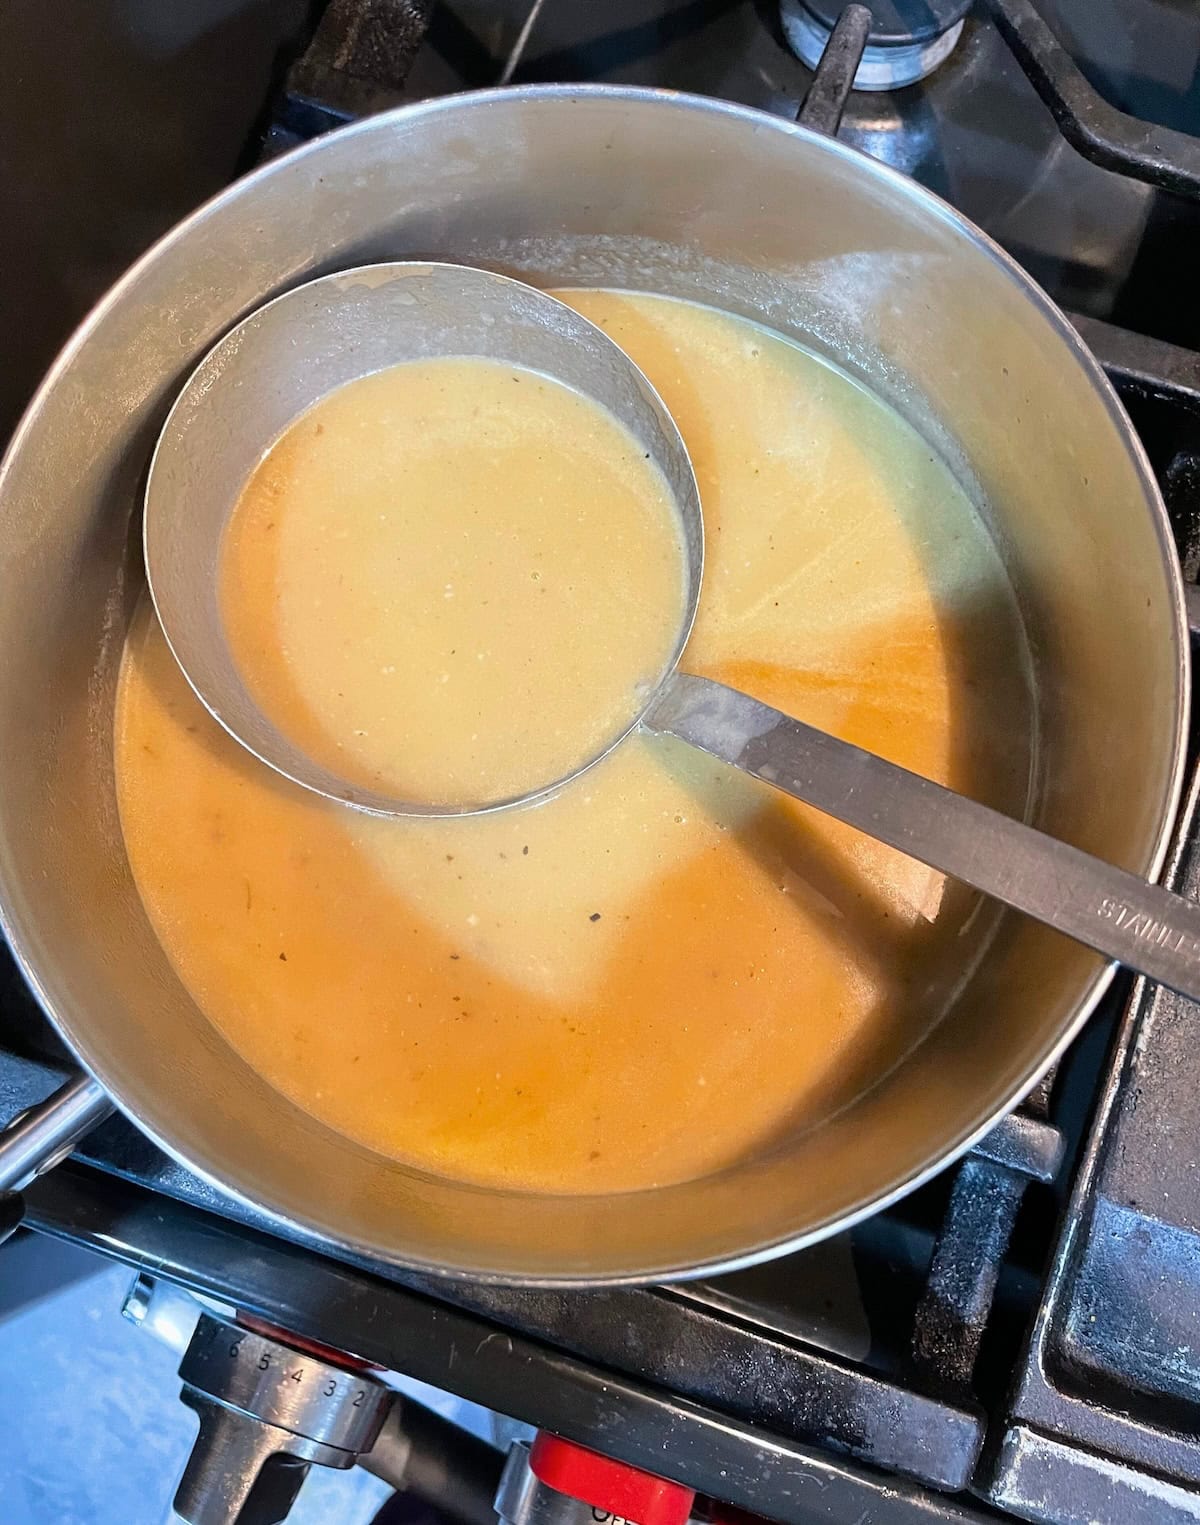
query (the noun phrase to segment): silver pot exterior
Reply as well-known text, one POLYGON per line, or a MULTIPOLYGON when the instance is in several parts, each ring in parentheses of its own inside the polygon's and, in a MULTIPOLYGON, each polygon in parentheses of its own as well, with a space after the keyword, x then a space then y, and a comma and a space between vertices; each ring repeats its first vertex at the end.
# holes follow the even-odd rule
POLYGON ((56 364, 15 436, 0 476, 0 898, 6 932, 47 1012, 82 1062, 147 1134, 190 1169, 321 1240, 396 1264, 538 1284, 668 1278, 728 1267, 794 1248, 857 1220, 936 1171, 1014 1104, 1061 1051, 1094 1005, 1111 972, 1097 956, 1015 916, 1001 916, 947 1016, 913 1053, 839 1114, 760 1159, 688 1185, 606 1198, 533 1197, 482 1189, 413 1173, 336 1134, 278 1095, 233 1052, 180 986, 145 917, 123 853, 110 749, 114 684, 126 623, 142 586, 136 539, 141 484, 158 427, 189 369, 227 328, 266 298, 313 275, 373 260, 428 257, 480 263, 545 284, 595 284, 687 296, 760 319, 834 357, 924 429, 984 504, 1023 607, 1036 679, 1038 747, 1029 818, 1045 829, 1137 873, 1158 871, 1178 796, 1187 716, 1188 653, 1179 578, 1166 517, 1140 446, 1102 373, 1050 302, 978 231, 919 187, 843 145, 751 111, 665 92, 555 87, 449 98, 378 117, 319 141, 236 184, 154 247, 92 314, 56 364))

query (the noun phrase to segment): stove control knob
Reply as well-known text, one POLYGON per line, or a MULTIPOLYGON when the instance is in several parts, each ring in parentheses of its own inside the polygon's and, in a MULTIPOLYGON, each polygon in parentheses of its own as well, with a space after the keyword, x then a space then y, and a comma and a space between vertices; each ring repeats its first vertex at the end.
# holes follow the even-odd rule
POLYGON ((510 1451, 494 1507, 504 1525, 686 1525, 694 1500, 694 1492, 680 1485, 542 1431, 531 1445, 517 1441, 510 1451))
POLYGON ((348 1469, 373 1445, 394 1398, 390 1390, 368 1372, 350 1369, 206 1311, 201 1313, 179 1369, 183 1400, 199 1414, 200 1430, 174 1500, 175 1514, 189 1525, 274 1525, 285 1518, 312 1463, 348 1469))

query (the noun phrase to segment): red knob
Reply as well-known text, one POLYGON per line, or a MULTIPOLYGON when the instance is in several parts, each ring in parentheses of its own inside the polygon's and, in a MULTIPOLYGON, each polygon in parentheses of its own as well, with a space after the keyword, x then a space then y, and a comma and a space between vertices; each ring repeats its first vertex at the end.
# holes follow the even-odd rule
POLYGON ((691 1513, 695 1491, 550 1434, 539 1432, 531 1448, 530 1465, 535 1476, 545 1485, 591 1506, 594 1510, 642 1525, 684 1525, 691 1513))

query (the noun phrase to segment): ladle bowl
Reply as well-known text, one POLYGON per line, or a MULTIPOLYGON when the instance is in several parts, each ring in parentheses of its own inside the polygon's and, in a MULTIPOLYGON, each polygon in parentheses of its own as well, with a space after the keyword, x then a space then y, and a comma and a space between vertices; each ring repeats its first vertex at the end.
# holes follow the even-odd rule
POLYGON ((455 816, 505 808, 549 795, 607 755, 638 725, 683 653, 698 607, 703 566, 703 523, 695 473, 674 421, 646 377, 602 330, 566 305, 522 282, 468 266, 397 261, 328 275, 287 292, 251 313, 214 347, 193 373, 168 416, 153 457, 147 485, 143 533, 148 583, 166 639, 195 692, 217 721, 261 761, 306 789, 378 815, 455 816), (320 764, 273 722, 248 689, 226 637, 218 597, 221 539, 244 483, 274 442, 298 417, 337 388, 396 364, 449 357, 479 357, 541 374, 595 401, 624 427, 661 472, 678 515, 685 574, 677 632, 661 670, 623 725, 566 775, 539 780, 518 795, 485 799, 415 800, 357 784, 320 764))

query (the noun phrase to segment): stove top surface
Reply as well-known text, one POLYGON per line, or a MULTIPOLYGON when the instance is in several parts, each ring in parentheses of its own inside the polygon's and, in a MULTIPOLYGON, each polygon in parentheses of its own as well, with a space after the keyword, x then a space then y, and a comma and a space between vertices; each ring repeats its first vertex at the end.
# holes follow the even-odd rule
MULTIPOLYGON (((550 1294, 441 1282, 334 1257, 300 1237, 288 1238, 165 1158, 120 1118, 101 1126, 72 1161, 29 1191, 30 1221, 360 1355, 676 1476, 723 1499, 783 1520, 874 1518, 965 1521, 1001 1513, 1027 1520, 1157 1522, 1200 1519, 1200 1120, 1200 1047, 1189 1040, 1194 1013, 1177 997, 1121 979, 1058 1071, 964 1161, 896 1207, 804 1253, 735 1275, 674 1288, 550 1294)), ((813 76, 786 47, 777 6, 745 0, 615 0, 603 7, 459 0, 332 0, 313 36, 300 3, 252 7, 211 0, 186 24, 139 0, 96 7, 92 54, 68 41, 69 82, 102 76, 110 110, 75 170, 92 200, 90 229, 62 181, 68 123, 84 144, 86 111, 64 96, 50 144, 18 151, 3 194, 19 205, 45 192, 14 265, 33 314, 0 318, 13 357, 0 401, 10 420, 70 322, 142 245, 236 168, 366 111, 498 80, 612 80, 699 91, 794 116, 813 76), (214 112, 212 83, 236 52, 240 66, 214 112), (39 243, 53 250, 51 281, 35 270, 39 243)), ((1161 482, 1187 577, 1200 560, 1200 316, 1193 259, 1200 202, 1160 187, 1186 185, 1196 166, 1171 133, 1200 132, 1200 19, 1169 0, 1038 0, 1074 66, 1116 106, 1169 130, 1129 175, 1089 162, 1068 145, 995 20, 1022 22, 1027 0, 973 7, 950 54, 919 86, 850 94, 841 135, 940 192, 1004 244, 1068 307, 1120 390, 1161 482)), ((69 1062, 6 956, 0 966, 0 1118, 46 1096, 69 1062)), ((1195 784, 1181 818, 1173 871, 1181 885, 1200 892, 1195 784)), ((27 70, 49 72, 33 6, 17 0, 0 27, 28 27, 27 70)), ((6 97, 14 114, 29 87, 24 75, 6 97)))

